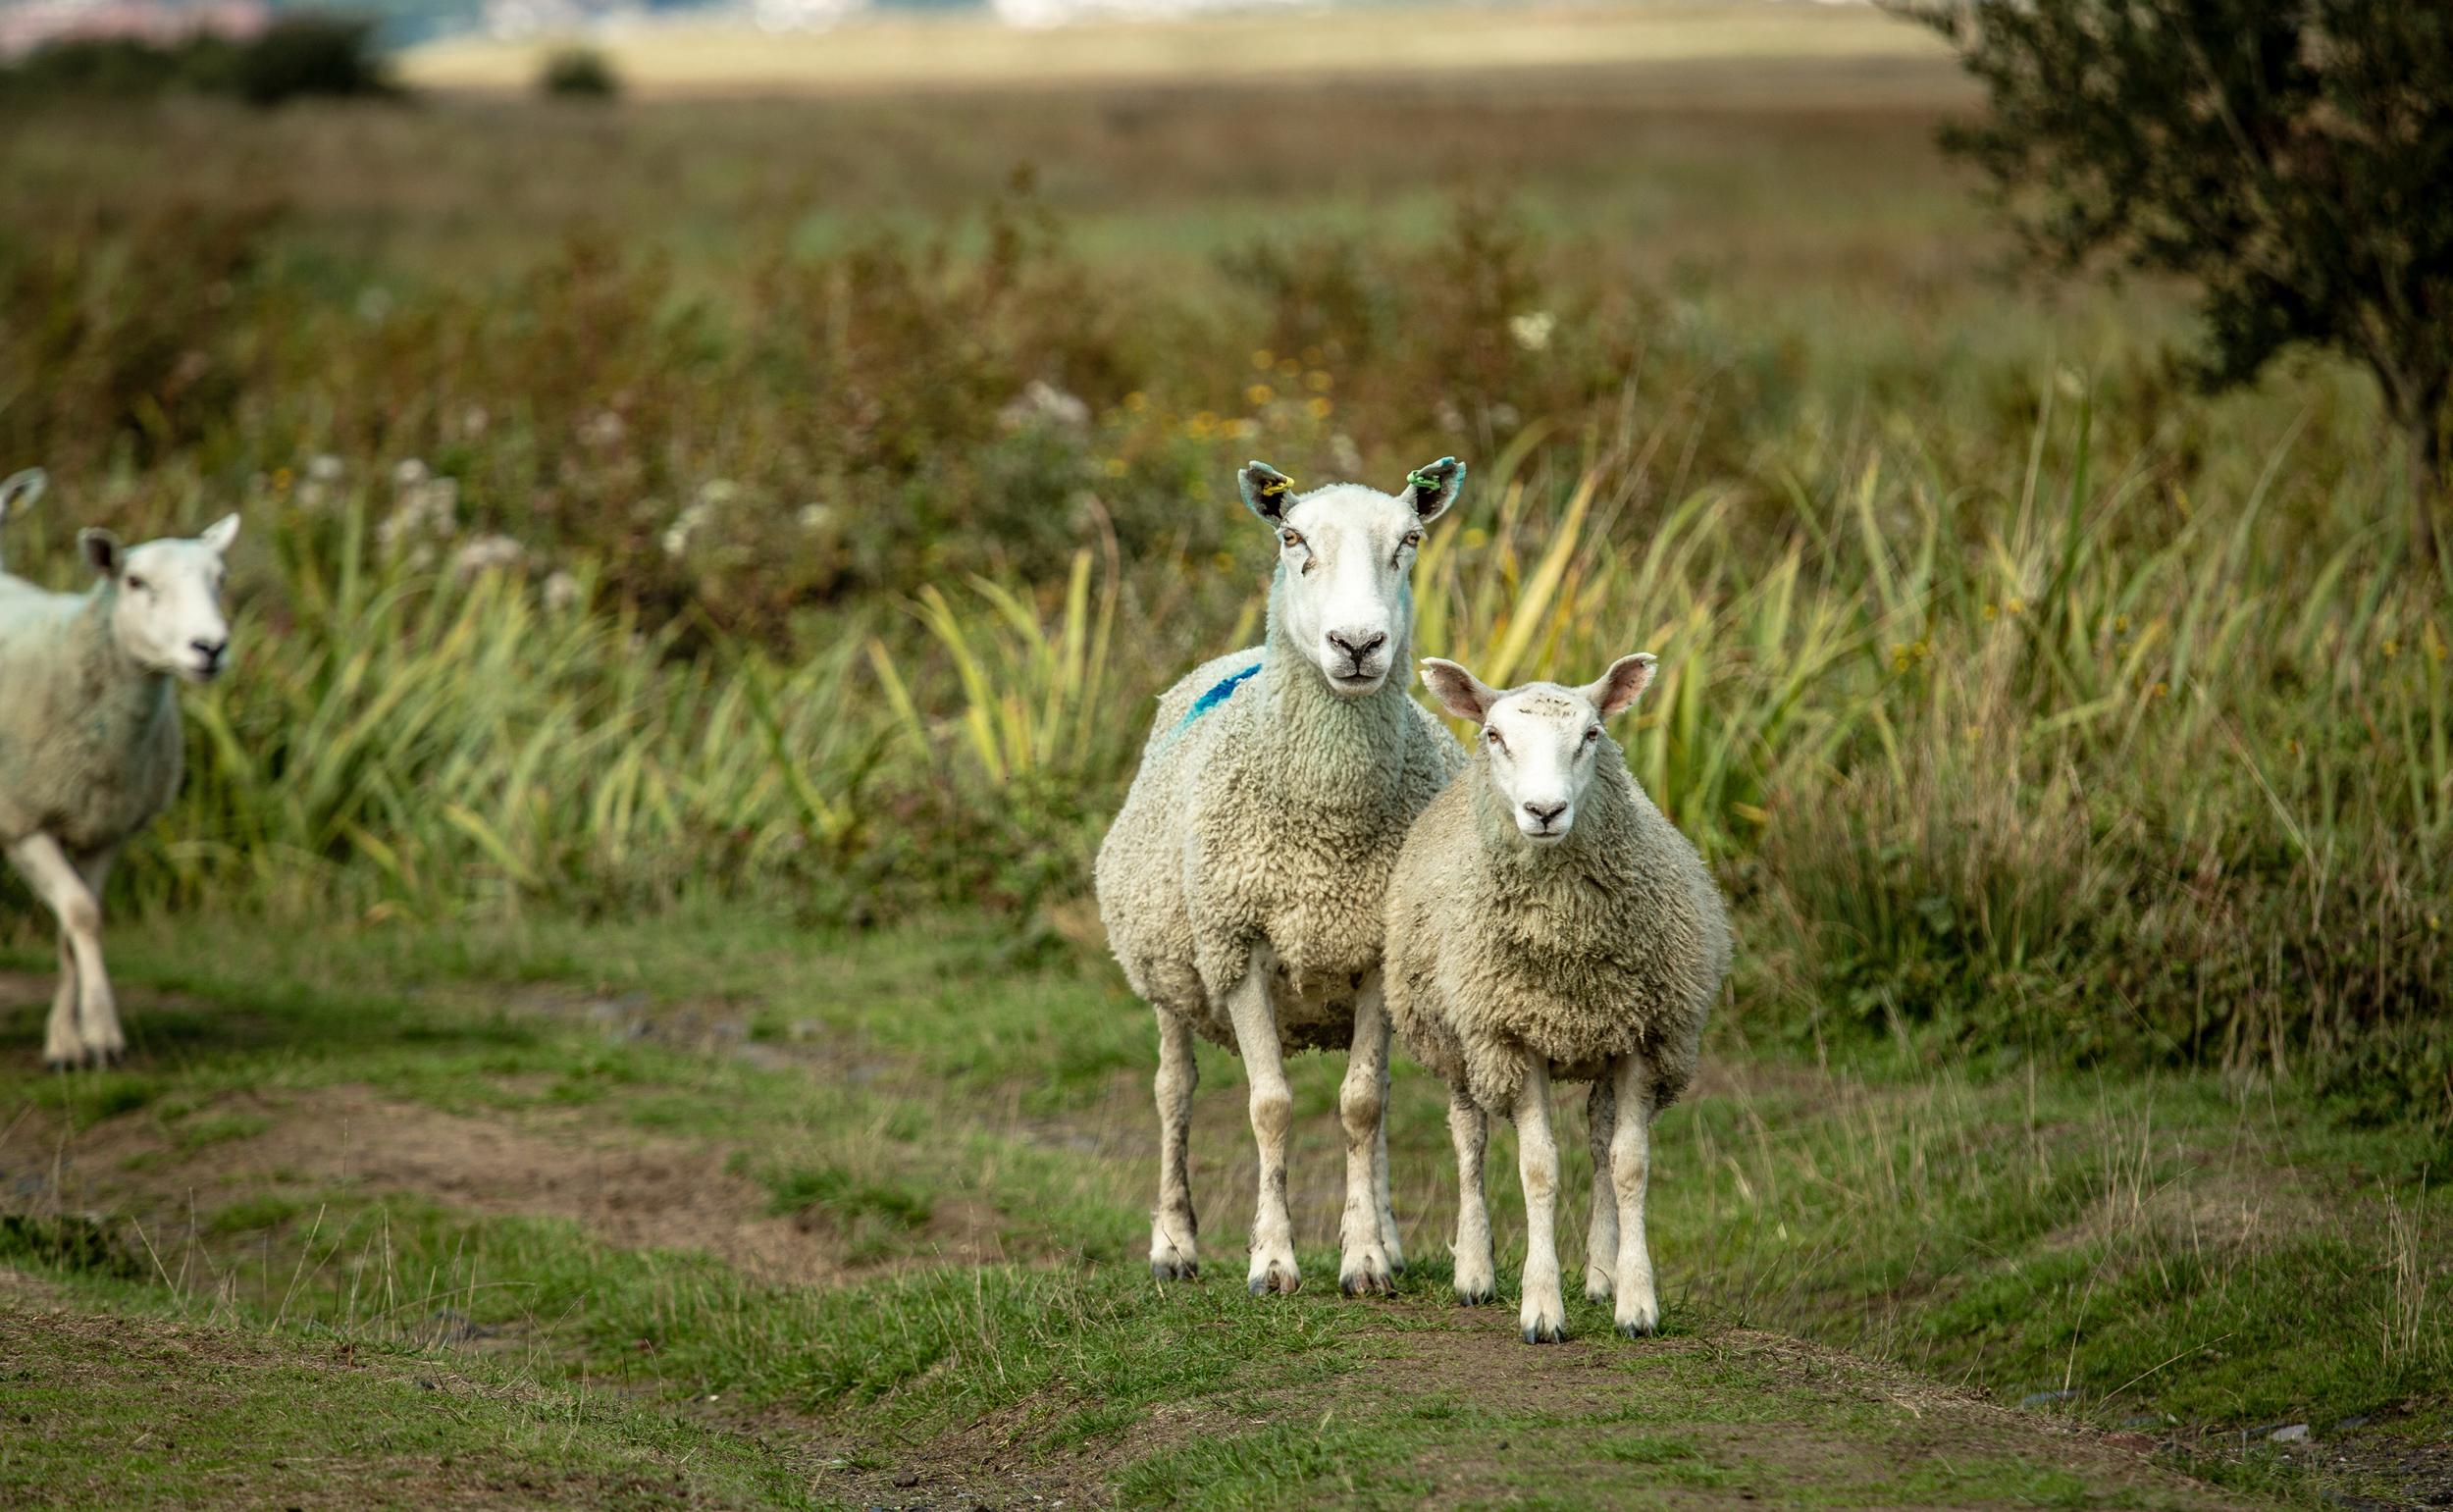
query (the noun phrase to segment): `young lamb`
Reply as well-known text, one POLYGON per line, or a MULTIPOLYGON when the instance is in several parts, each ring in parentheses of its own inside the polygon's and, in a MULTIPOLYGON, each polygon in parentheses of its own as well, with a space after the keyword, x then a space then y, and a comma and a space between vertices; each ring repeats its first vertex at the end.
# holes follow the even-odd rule
POLYGON ((1596 683, 1575 689, 1540 682, 1498 693, 1453 662, 1426 659, 1424 679, 1449 712, 1484 726, 1466 771, 1415 822, 1388 889, 1387 1010, 1409 1049, 1451 1086, 1450 1126, 1461 1173, 1455 1290, 1468 1306, 1494 1296, 1494 1267, 1481 1173, 1489 1113, 1516 1121, 1529 1230, 1519 1324, 1528 1343, 1563 1338, 1564 1312, 1553 1230, 1558 1160, 1548 1118, 1551 1079, 1587 1080, 1594 1179, 1585 1279, 1590 1298, 1616 1297, 1615 1324, 1629 1337, 1653 1331, 1660 1318, 1644 1225, 1651 1120, 1690 1084, 1706 1017, 1729 964, 1730 938, 1721 896, 1696 850, 1642 793, 1602 722, 1630 705, 1652 679, 1652 655, 1622 657, 1596 683))
POLYGON ((102 576, 84 595, 55 594, 0 572, 0 847, 59 920, 62 976, 47 1025, 44 1060, 53 1067, 112 1060, 126 1046, 100 949, 100 904, 106 872, 126 840, 168 806, 182 779, 183 744, 173 679, 206 683, 226 665, 231 634, 221 603, 225 553, 237 532, 237 517, 231 514, 193 540, 166 539, 127 547, 108 532, 89 528, 78 537, 84 559, 102 576))
POLYGON ((1238 1053, 1247 1069, 1260 1173, 1247 1282, 1254 1295, 1299 1287, 1286 1202, 1285 1150, 1291 1100, 1280 1058, 1289 1051, 1348 1047, 1351 1056, 1338 1102, 1347 1154, 1339 1281, 1346 1293, 1389 1290, 1403 1257, 1389 1199, 1384 1123, 1388 1038, 1380 983, 1383 891, 1409 825, 1464 759, 1452 737, 1387 674, 1407 656, 1412 617, 1410 568, 1424 529, 1452 504, 1465 469, 1446 457, 1412 474, 1398 495, 1342 484, 1296 495, 1284 475, 1255 461, 1238 475, 1244 500, 1279 539, 1264 645, 1211 660, 1163 696, 1138 775, 1099 853, 1095 877, 1103 922, 1128 982, 1156 1011, 1160 1041, 1161 1189, 1150 1247, 1153 1273, 1166 1279, 1195 1275, 1197 1224, 1188 1183, 1187 1145, 1196 1033, 1238 1053))

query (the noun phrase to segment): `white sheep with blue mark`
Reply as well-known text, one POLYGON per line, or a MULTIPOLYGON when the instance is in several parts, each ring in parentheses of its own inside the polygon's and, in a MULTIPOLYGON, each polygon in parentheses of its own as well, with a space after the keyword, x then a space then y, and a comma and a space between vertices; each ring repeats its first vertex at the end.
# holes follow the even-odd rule
POLYGON ((1383 892, 1408 826, 1463 760, 1454 739, 1388 672, 1407 663, 1412 618, 1410 568, 1424 530, 1453 503, 1465 472, 1448 457, 1411 475, 1398 494, 1340 484, 1297 495, 1283 474, 1255 461, 1238 475, 1243 499, 1278 537, 1265 644, 1211 660, 1163 695, 1139 772, 1100 851, 1095 876, 1102 918, 1123 974, 1155 1011, 1160 1033, 1161 1187, 1149 1253, 1154 1274, 1171 1279, 1195 1274, 1197 1223, 1187 1178, 1195 1033, 1236 1052, 1246 1065, 1260 1173, 1247 1284, 1255 1294, 1299 1286, 1286 1203, 1285 1150, 1291 1104, 1281 1057, 1303 1049, 1349 1049, 1338 1113, 1348 1148, 1339 1280, 1346 1292, 1388 1290, 1404 1257, 1389 1200, 1384 1123, 1388 1036, 1380 984, 1383 892))
MULTIPOLYGON (((44 1060, 55 1067, 111 1061, 126 1045, 101 950, 101 901, 106 875, 126 841, 169 805, 181 782, 183 751, 175 681, 208 682, 226 667, 231 633, 222 605, 225 554, 239 527, 234 513, 193 539, 164 539, 127 548, 107 531, 88 529, 78 536, 82 556, 100 577, 86 594, 59 594, 0 571, 0 847, 58 919, 62 975, 46 1028, 44 1060)), ((11 495, 23 474, 0 487, 0 499, 20 508, 40 487, 11 495)))

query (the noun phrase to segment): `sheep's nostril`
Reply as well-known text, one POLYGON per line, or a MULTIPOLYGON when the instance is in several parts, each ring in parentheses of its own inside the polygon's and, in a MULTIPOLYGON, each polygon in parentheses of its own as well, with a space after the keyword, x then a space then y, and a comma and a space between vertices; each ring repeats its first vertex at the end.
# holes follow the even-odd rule
POLYGON ((208 664, 218 663, 229 644, 227 639, 220 641, 208 641, 201 639, 191 640, 191 648, 202 655, 208 664))
POLYGON ((1367 657, 1386 644, 1388 637, 1383 631, 1365 635, 1343 631, 1330 631, 1326 638, 1358 665, 1367 657))
POLYGON ((1567 805, 1563 803, 1547 807, 1529 801, 1523 804, 1524 810, 1545 828, 1566 810, 1567 805))

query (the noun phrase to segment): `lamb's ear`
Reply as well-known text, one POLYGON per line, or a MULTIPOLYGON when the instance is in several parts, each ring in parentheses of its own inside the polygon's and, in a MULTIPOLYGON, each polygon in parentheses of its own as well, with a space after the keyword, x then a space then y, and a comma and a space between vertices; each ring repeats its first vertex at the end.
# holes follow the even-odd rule
POLYGON ((1466 466, 1451 455, 1408 474, 1403 495, 1414 509, 1420 522, 1427 524, 1438 517, 1452 504, 1459 492, 1466 473, 1466 466))
POLYGON ((79 547, 84 560, 101 576, 116 579, 124 562, 125 550, 118 537, 106 529, 91 526, 80 531, 78 538, 79 547))
POLYGON ((1421 665, 1423 681, 1446 710, 1455 717, 1481 723, 1501 695, 1483 683, 1461 664, 1439 658, 1424 658, 1421 665))
POLYGON ((1633 704, 1647 687, 1652 679, 1657 658, 1652 653, 1636 653, 1616 660, 1602 677, 1580 691, 1605 718, 1615 715, 1633 704))
POLYGON ((227 515, 204 530, 198 539, 218 554, 225 554, 238 534, 239 516, 234 512, 227 515))
POLYGON ((1281 524, 1284 509, 1294 498, 1292 480, 1267 464, 1254 459, 1238 472, 1238 485, 1243 500, 1256 515, 1274 526, 1281 524))
POLYGON ((47 484, 47 474, 39 466, 23 470, 0 482, 0 522, 32 504, 43 495, 47 484))

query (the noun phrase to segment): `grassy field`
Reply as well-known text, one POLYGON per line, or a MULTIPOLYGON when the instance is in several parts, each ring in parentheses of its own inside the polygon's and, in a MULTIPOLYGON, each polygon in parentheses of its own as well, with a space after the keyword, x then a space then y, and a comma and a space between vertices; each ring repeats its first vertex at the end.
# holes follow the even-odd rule
MULTIPOLYGON (((1489 19, 1335 21, 1317 36, 1403 39, 1413 91, 1344 75, 1186 80, 1172 36, 1260 70, 1285 20, 1023 38, 884 25, 782 49, 797 82, 599 108, 444 90, 400 107, 1 104, 0 471, 39 460, 55 489, 6 541, 12 566, 65 585, 79 524, 138 535, 240 507, 236 676, 191 697, 187 792, 114 879, 112 940, 135 1054, 117 1071, 37 1076, 48 928, 10 880, 0 910, 0 1480, 13 1503, 1035 1505, 2413 1505, 2453 1486, 2446 1154, 2452 1124, 2453 581, 2399 554, 2399 474, 2364 378, 2313 361, 2220 400, 2194 394, 2162 353, 2190 330, 2180 289, 2013 287, 1968 183, 1929 144, 1961 89, 1913 35, 1851 8, 1776 8, 1819 40, 1766 56, 1727 10, 1577 12, 1526 31, 1592 66, 1441 70, 1489 19), (1446 1157, 1434 1091, 1402 1071, 1390 1130, 1413 1273, 1393 1302, 1344 1303, 1328 1284, 1334 1064, 1299 1069, 1298 1232, 1314 1285, 1279 1306, 1145 1278, 1150 1029, 1102 956, 1084 879, 1161 687, 1256 626, 1264 545, 1230 496, 1237 462, 1389 482, 1447 452, 1474 472, 1419 564, 1420 646, 1505 681, 1659 652, 1664 678, 1623 733, 1637 774, 1720 869, 1742 941, 1699 1096, 1665 1122, 1656 1227, 1673 1327, 1662 1341, 1521 1348, 1505 1316, 1445 1305, 1446 1157), (885 55, 912 33, 958 52, 1075 46, 1098 86, 902 89, 885 55)), ((1208 1059, 1195 1154, 1212 1262, 1238 1253, 1252 1168, 1233 1063, 1208 1059)))
MULTIPOLYGON (((2408 1135, 2355 1132, 2205 1078, 1897 1076, 1755 1055, 1723 1033, 1701 1097, 1667 1121, 1655 1223, 1672 1327, 1658 1343, 1625 1344, 1579 1299, 1565 1349, 1518 1345, 1508 1309, 1453 1309, 1441 1242, 1453 1211, 1437 1089, 1401 1071, 1390 1129, 1413 1268, 1392 1303, 1333 1295, 1335 1063, 1300 1062, 1295 1181, 1306 1292, 1260 1306, 1226 1278, 1161 1289, 1143 1275, 1147 1025, 1102 965, 960 919, 842 936, 751 917, 682 914, 644 924, 327 928, 280 935, 180 919, 128 930, 120 949, 138 1049, 127 1069, 67 1078, 11 1070, 0 1175, 19 1195, 0 1294, 20 1423, 0 1471, 17 1504, 79 1504, 108 1484, 149 1502, 416 1503, 438 1495, 648 1505, 1016 1502, 1034 1495, 1143 1505, 1686 1505, 1702 1492, 1795 1505, 2228 1506, 2376 1487, 2401 1443, 2442 1435, 2453 1366, 2437 1266, 2453 1212, 2408 1135), (2241 1450, 2237 1431, 2306 1422, 2312 1444, 2241 1450)), ((1213 1256, 1235 1253, 1252 1167, 1231 1062, 1207 1058, 1195 1158, 1213 1256)), ((0 976, 12 1041, 34 1032, 40 977, 0 976)), ((1495 1181, 1504 1254, 1520 1229, 1511 1182, 1495 1181)))

